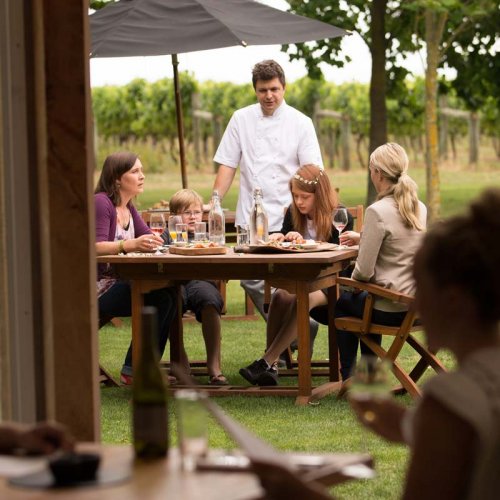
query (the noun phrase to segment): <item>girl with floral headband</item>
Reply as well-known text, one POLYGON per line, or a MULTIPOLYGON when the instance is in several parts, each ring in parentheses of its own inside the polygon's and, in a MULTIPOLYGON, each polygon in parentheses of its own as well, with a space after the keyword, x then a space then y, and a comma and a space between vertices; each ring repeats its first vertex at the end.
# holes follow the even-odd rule
MULTIPOLYGON (((292 197, 292 203, 286 211, 281 231, 270 235, 270 240, 281 241, 300 241, 310 239, 339 244, 339 234, 332 222, 332 215, 338 204, 337 194, 331 185, 327 174, 317 165, 307 164, 300 167, 290 180, 289 184, 292 197)), ((267 323, 267 350, 263 358, 255 361, 250 365, 240 370, 240 374, 252 384, 264 385, 277 385, 278 377, 276 362, 280 354, 297 336, 296 311, 296 296, 278 288, 272 296, 267 323)), ((310 309, 326 303, 326 296, 321 290, 309 294, 310 309)), ((346 229, 350 230, 353 226, 353 219, 349 214, 346 229)))

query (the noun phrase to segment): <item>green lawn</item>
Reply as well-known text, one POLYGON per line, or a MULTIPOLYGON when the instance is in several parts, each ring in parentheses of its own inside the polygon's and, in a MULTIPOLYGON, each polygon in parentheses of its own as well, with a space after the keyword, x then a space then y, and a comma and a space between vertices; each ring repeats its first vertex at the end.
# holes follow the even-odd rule
MULTIPOLYGON (((403 481, 407 451, 404 447, 388 444, 360 429, 345 401, 337 401, 334 396, 325 397, 317 406, 295 407, 292 399, 269 397, 255 398, 235 396, 216 400, 226 411, 258 435, 281 450, 320 451, 368 451, 374 455, 378 475, 376 479, 345 484, 335 489, 336 497, 346 499, 383 498, 397 498, 403 481)), ((244 322, 223 321, 223 369, 230 382, 240 384, 244 382, 238 373, 239 368, 251 362, 263 352, 265 340, 265 324, 260 320, 244 322)), ((469 201, 486 186, 500 185, 500 169, 491 168, 485 171, 443 170, 441 174, 442 200, 442 215, 447 216, 462 211, 469 201)), ((130 443, 130 389, 103 388, 101 392, 102 402, 102 436, 105 443, 130 443)), ((100 330, 100 361, 117 377, 130 339, 130 323, 126 319, 123 328, 106 327, 100 330)), ((181 187, 179 172, 149 175, 147 173, 147 191, 138 202, 139 208, 145 208, 162 199, 167 199, 181 187)), ((333 184, 339 187, 343 203, 349 205, 364 203, 366 179, 366 173, 360 169, 350 172, 329 172, 333 184)), ((203 358, 204 351, 199 324, 188 323, 185 330, 186 345, 191 358, 203 358)), ((200 172, 191 172, 189 176, 190 187, 197 190, 208 200, 214 175, 200 172)), ((227 297, 229 312, 234 314, 243 310, 243 295, 238 282, 229 282, 227 297)), ((210 446, 230 449, 234 444, 213 421, 210 426, 210 446)), ((326 334, 323 326, 315 344, 315 355, 326 358, 326 334)), ((233 209, 236 204, 237 189, 234 184, 224 200, 224 206, 233 209)), ((424 170, 417 168, 410 173, 421 187, 425 185, 424 170)), ((175 445, 175 408, 171 404, 171 440, 175 445)), ((412 353, 405 349, 402 358, 403 365, 409 365, 413 358, 412 353)), ((453 366, 453 360, 446 353, 441 356, 447 366, 453 366)), ((406 405, 413 404, 407 395, 398 399, 406 405)), ((420 195, 425 201, 425 192, 420 195)))

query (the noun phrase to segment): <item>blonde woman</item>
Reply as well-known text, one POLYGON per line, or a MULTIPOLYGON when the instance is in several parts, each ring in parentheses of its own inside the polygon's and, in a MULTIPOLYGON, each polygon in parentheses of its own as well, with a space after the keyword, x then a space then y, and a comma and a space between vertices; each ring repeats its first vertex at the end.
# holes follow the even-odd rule
MULTIPOLYGON (((378 194, 377 201, 367 208, 360 243, 359 253, 352 276, 356 280, 368 282, 411 295, 415 294, 415 284, 412 274, 413 261, 426 227, 426 206, 418 200, 416 184, 407 173, 409 162, 406 152, 399 144, 388 143, 379 147, 371 154, 369 166, 371 179, 378 194)), ((344 380, 350 376, 355 364, 359 341, 355 335, 348 332, 337 332, 341 366, 341 375, 344 380)), ((399 325, 405 314, 405 306, 383 299, 376 299, 372 322, 389 325, 399 325)), ((338 300, 335 311, 335 317, 353 316, 362 317, 364 305, 367 293, 343 292, 338 300)), ((310 314, 319 321, 324 322, 324 317, 316 310, 310 314)), ((373 354, 362 342, 361 347, 362 354, 373 354)), ((381 337, 374 334, 373 339, 380 343, 381 337)))

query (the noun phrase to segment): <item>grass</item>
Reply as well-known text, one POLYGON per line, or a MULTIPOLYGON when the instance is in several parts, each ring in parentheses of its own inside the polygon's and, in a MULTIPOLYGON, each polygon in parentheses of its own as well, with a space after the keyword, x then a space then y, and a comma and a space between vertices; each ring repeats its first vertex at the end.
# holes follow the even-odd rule
MULTIPOLYGON (((344 499, 382 498, 387 499, 398 498, 402 487, 408 452, 405 447, 389 444, 360 429, 347 404, 331 396, 324 398, 318 406, 295 407, 291 398, 265 397, 261 398, 234 396, 216 400, 221 407, 256 434, 280 450, 346 452, 369 451, 374 457, 379 477, 372 480, 347 483, 334 489, 336 497, 344 499)), ((500 185, 500 168, 492 162, 483 169, 471 170, 461 166, 447 165, 441 172, 442 216, 447 216, 463 211, 469 201, 487 186, 500 185)), ((235 384, 244 383, 237 371, 261 354, 265 343, 265 327, 263 320, 245 322, 224 321, 222 348, 224 374, 235 384)), ((130 390, 125 388, 103 388, 101 392, 102 404, 102 438, 105 443, 130 443, 130 390)), ((130 339, 130 322, 126 319, 122 328, 104 327, 100 332, 100 361, 117 377, 130 339)), ((161 199, 167 199, 181 187, 179 171, 148 175, 147 170, 147 191, 138 201, 139 208, 148 208, 161 199)), ((355 169, 349 172, 329 171, 333 184, 339 187, 343 202, 348 206, 365 202, 366 171, 355 169)), ((187 323, 185 330, 185 340, 188 352, 192 359, 205 357, 199 324, 187 323)), ((211 172, 196 171, 189 173, 189 186, 209 198, 214 176, 211 172)), ((228 283, 228 311, 233 314, 243 312, 243 292, 236 281, 228 283)), ((220 448, 233 448, 234 444, 214 422, 210 422, 210 446, 220 448)), ((326 332, 322 326, 315 345, 315 355, 326 358, 326 332)), ((224 207, 235 209, 237 194, 237 178, 224 200, 224 207)), ((425 185, 425 170, 418 164, 410 173, 421 187, 425 185)), ((402 365, 409 366, 415 357, 406 347, 401 356, 402 365)), ((172 443, 175 446, 175 407, 171 405, 170 420, 172 443)), ((453 359, 446 352, 440 356, 449 368, 453 365, 453 359)), ((404 404, 411 405, 413 401, 407 396, 397 398, 404 404)), ((421 188, 421 197, 425 201, 425 194, 421 188)))
MULTIPOLYGON (((309 452, 356 452, 367 451, 374 456, 378 474, 373 480, 348 483, 335 488, 336 497, 346 499, 379 498, 398 498, 403 481, 404 467, 409 452, 405 447, 388 443, 361 429, 345 401, 339 401, 333 396, 325 397, 318 406, 296 407, 292 398, 234 396, 217 399, 217 403, 227 412, 257 435, 279 449, 309 452)), ((232 384, 245 383, 238 373, 239 368, 251 362, 263 351, 265 340, 265 325, 261 319, 254 321, 223 321, 222 355, 224 372, 232 384)), ((103 388, 101 392, 102 406, 102 438, 105 443, 130 443, 130 405, 131 391, 127 388, 103 388)), ((117 377, 130 339, 130 321, 125 319, 123 328, 108 326, 100 330, 100 362, 117 377)), ((185 323, 185 343, 191 360, 204 358, 204 348, 198 323, 185 323)), ((236 446, 215 422, 211 421, 209 430, 210 446, 216 448, 230 449, 236 446)), ((232 281, 228 283, 229 312, 234 314, 243 312, 243 294, 238 282, 232 281)), ((315 354, 319 358, 327 357, 326 327, 321 327, 315 345, 315 354)), ((172 444, 176 444, 175 423, 175 406, 170 404, 170 433, 172 444)), ((416 359, 411 350, 405 347, 401 358, 403 365, 408 366, 416 359)), ((445 353, 442 358, 449 367, 454 363, 451 357, 445 353)), ((397 397, 403 404, 412 405, 409 396, 397 397)), ((283 383, 294 383, 288 377, 283 383)))

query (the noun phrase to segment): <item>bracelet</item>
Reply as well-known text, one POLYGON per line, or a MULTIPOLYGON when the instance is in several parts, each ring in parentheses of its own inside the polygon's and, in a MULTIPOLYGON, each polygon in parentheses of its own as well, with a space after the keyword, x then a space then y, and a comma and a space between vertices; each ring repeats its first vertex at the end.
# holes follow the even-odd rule
POLYGON ((124 247, 124 241, 123 239, 119 241, 118 253, 121 254, 127 254, 127 253, 124 247))

